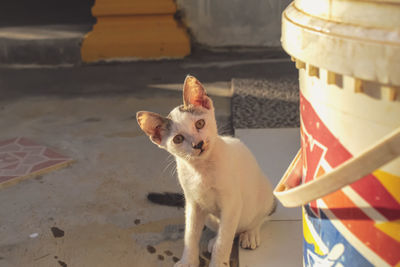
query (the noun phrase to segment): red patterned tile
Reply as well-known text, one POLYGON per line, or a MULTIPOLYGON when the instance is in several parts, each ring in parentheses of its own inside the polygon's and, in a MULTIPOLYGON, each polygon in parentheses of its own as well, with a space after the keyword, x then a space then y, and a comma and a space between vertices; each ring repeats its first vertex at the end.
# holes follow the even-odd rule
POLYGON ((33 176, 38 173, 47 172, 66 165, 67 163, 72 162, 72 159, 62 155, 45 146, 40 145, 33 141, 26 138, 14 138, 0 142, 0 187, 5 184, 14 181, 18 181, 24 178, 33 176))
POLYGON ((47 161, 47 158, 39 155, 29 155, 22 160, 22 164, 30 165, 34 165, 42 162, 47 161))
POLYGON ((17 143, 25 147, 32 146, 38 146, 38 144, 31 140, 21 137, 20 139, 19 137, 17 143))
POLYGON ((44 150, 44 147, 38 146, 34 147, 23 147, 21 151, 26 152, 29 154, 33 155, 37 155, 41 154, 44 150))
POLYGON ((44 152, 43 155, 44 155, 49 158, 54 159, 65 159, 66 157, 54 151, 47 148, 44 152))
POLYGON ((17 162, 18 163, 8 165, 8 166, 1 168, 2 170, 11 169, 16 169, 19 163, 17 162))
POLYGON ((20 146, 14 143, 10 143, 12 144, 7 144, 3 146, 0 147, 0 152, 9 152, 18 151, 20 148, 20 146))
POLYGON ((3 140, 5 141, 0 141, 0 146, 2 146, 12 143, 14 143, 17 138, 12 138, 14 139, 3 140))
POLYGON ((12 153, 1 152, 0 155, 0 161, 6 163, 13 162, 18 160, 19 159, 11 154, 12 153))
POLYGON ((27 165, 18 164, 15 168, 11 169, 3 169, 1 170, 1 174, 5 176, 24 176, 29 174, 31 169, 31 166, 27 165))
POLYGON ((20 158, 24 158, 27 154, 27 152, 12 152, 11 154, 20 158))
POLYGON ((0 176, 0 184, 14 179, 15 178, 17 177, 15 176, 0 176))
POLYGON ((36 165, 32 168, 32 172, 38 171, 44 169, 45 169, 58 164, 64 162, 64 160, 48 160, 48 161, 40 163, 36 165))
POLYGON ((2 152, 0 154, 0 169, 7 167, 10 165, 17 163, 18 163, 18 158, 8 153, 2 152))

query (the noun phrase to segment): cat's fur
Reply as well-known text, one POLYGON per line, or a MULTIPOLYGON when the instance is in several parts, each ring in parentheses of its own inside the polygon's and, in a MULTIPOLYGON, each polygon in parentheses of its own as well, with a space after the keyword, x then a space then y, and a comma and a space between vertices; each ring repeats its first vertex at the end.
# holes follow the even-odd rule
MULTIPOLYGON (((141 128, 155 144, 174 155, 177 163, 178 178, 184 192, 186 204, 185 209, 186 219, 183 256, 180 261, 176 263, 174 267, 197 267, 199 263, 199 241, 204 225, 217 232, 217 236, 209 242, 209 249, 212 253, 210 267, 224 267, 228 266, 233 239, 238 233, 240 245, 244 248, 255 249, 260 243, 260 228, 262 224, 275 207, 271 185, 260 169, 254 157, 248 149, 240 140, 230 137, 218 136, 213 103, 199 81, 194 76, 187 76, 184 83, 183 94, 184 105, 177 107, 166 117, 151 112, 141 111, 137 113, 137 120, 141 128), (181 135, 184 139, 182 143, 175 144, 174 139, 177 135, 181 135), (195 127, 203 124, 198 120, 204 120, 204 126, 200 129, 195 127)), ((182 141, 178 137, 175 141, 182 141)))

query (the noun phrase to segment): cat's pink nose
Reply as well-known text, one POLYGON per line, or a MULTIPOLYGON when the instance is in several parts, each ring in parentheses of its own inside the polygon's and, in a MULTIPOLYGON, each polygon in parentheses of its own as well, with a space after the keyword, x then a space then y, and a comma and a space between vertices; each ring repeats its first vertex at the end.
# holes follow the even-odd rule
POLYGON ((200 141, 197 145, 192 144, 194 149, 202 149, 204 144, 204 141, 200 141))

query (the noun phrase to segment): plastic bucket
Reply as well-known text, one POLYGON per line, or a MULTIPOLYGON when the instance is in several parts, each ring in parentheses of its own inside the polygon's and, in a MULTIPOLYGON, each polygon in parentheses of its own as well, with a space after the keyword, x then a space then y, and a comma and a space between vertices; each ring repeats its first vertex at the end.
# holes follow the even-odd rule
POLYGON ((282 21, 282 46, 292 57, 299 71, 301 124, 301 149, 273 193, 286 206, 303 205, 303 219, 304 251, 303 266, 400 266, 400 1, 386 1, 300 0, 294 2, 284 11, 282 21))

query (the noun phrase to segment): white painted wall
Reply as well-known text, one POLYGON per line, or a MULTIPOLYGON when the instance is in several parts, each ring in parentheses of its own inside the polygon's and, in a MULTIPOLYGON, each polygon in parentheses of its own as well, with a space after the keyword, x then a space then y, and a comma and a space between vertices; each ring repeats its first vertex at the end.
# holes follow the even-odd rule
POLYGON ((178 7, 183 15, 184 22, 191 31, 196 42, 205 45, 213 47, 234 46, 280 46, 281 18, 282 12, 291 1, 289 0, 177 0, 178 7))

